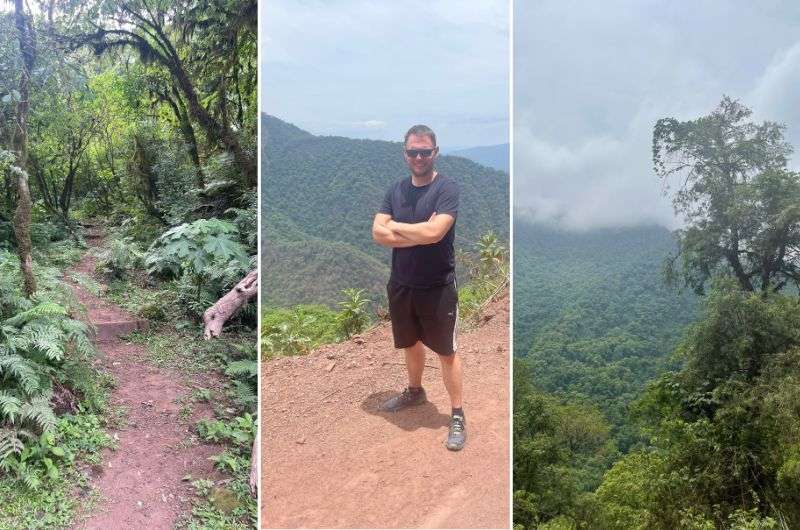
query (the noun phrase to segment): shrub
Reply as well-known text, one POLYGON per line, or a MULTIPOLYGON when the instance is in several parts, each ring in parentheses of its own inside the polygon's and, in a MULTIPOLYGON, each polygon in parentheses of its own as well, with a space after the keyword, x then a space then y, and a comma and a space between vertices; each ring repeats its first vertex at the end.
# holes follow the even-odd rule
POLYGON ((140 246, 129 236, 115 236, 110 238, 108 246, 100 251, 98 255, 98 261, 96 267, 96 272, 103 274, 110 280, 115 279, 123 279, 132 271, 142 266, 143 262, 144 254, 140 246))
POLYGON ((203 219, 173 227, 162 235, 152 244, 145 260, 145 264, 150 274, 170 275, 177 278, 184 274, 198 276, 210 274, 211 269, 227 265, 231 262, 238 262, 244 268, 248 262, 248 257, 243 247, 237 240, 237 228, 231 223, 214 218, 203 219))
POLYGON ((351 288, 341 291, 345 298, 337 304, 342 310, 338 315, 340 330, 344 338, 348 338, 364 330, 368 325, 371 320, 366 308, 370 301, 369 299, 363 297, 364 289, 357 290, 351 288))
POLYGON ((238 233, 236 227, 231 223, 217 219, 203 219, 172 228, 157 239, 151 246, 145 261, 149 273, 177 278, 175 285, 178 302, 187 308, 190 313, 198 317, 226 291, 242 278, 251 266, 252 260, 248 258, 244 247, 237 239, 238 233))

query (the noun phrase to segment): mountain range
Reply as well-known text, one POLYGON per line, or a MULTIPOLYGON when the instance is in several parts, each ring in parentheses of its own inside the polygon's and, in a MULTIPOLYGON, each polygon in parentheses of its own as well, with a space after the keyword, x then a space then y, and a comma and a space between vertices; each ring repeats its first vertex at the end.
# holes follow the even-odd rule
POLYGON ((508 143, 485 146, 479 146, 449 151, 445 154, 466 158, 482 165, 509 173, 510 163, 510 147, 508 143))
MULTIPOLYGON (((409 176, 402 154, 402 143, 329 136, 316 136, 276 117, 264 114, 261 118, 262 246, 262 292, 266 306, 288 306, 313 303, 334 306, 344 288, 364 288, 371 299, 380 302, 385 295, 384 288, 389 275, 390 251, 374 243, 371 236, 372 221, 391 182, 409 176)), ((507 245, 509 233, 509 178, 507 173, 489 168, 462 157, 443 155, 437 160, 437 170, 456 179, 461 191, 456 236, 457 249, 471 251, 480 236, 491 230, 507 245)))

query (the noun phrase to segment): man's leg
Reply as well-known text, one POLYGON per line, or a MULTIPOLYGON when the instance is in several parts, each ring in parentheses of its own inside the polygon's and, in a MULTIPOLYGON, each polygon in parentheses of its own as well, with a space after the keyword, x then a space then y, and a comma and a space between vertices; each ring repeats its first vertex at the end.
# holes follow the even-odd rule
POLYGON ((422 376, 425 364, 425 346, 419 341, 412 346, 404 348, 408 378, 408 387, 402 393, 387 400, 380 407, 381 410, 389 412, 395 412, 403 409, 407 407, 420 404, 426 402, 426 394, 422 387, 422 376))
POLYGON ((450 355, 439 355, 444 383, 450 398, 452 409, 460 409, 462 406, 462 371, 460 357, 457 353, 450 355))
POLYGON ((422 379, 425 363, 425 348, 421 341, 417 341, 413 346, 404 349, 405 353, 406 365, 408 374, 409 388, 420 388, 422 385, 422 379))

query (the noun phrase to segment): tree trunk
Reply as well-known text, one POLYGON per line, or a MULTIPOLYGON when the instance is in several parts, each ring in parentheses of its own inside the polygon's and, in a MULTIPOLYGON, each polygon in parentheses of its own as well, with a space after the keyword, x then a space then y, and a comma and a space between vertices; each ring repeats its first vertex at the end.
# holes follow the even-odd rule
POLYGON ((188 153, 196 169, 197 181, 197 185, 200 190, 205 189, 205 179, 199 155, 199 150, 196 135, 187 110, 178 90, 173 85, 172 89, 174 100, 166 91, 158 95, 167 102, 172 109, 178 121, 182 135, 187 145, 188 153))
POLYGON ((233 131, 216 120, 210 114, 200 103, 193 84, 184 70, 183 65, 175 61, 170 61, 166 64, 185 97, 189 112, 203 128, 211 139, 222 144, 225 149, 231 153, 238 168, 244 176, 244 181, 248 186, 253 187, 257 186, 256 161, 243 150, 233 131))
POLYGON ((217 337, 221 334, 223 325, 230 318, 248 301, 256 296, 258 292, 258 273, 256 268, 247 274, 234 288, 222 297, 204 312, 203 319, 205 325, 204 336, 206 340, 217 337))
POLYGON ((27 163, 27 120, 29 104, 29 91, 30 73, 33 68, 35 60, 35 52, 33 40, 33 29, 25 15, 22 0, 15 0, 15 24, 23 61, 19 88, 20 100, 17 106, 17 130, 15 146, 17 153, 17 160, 20 170, 16 172, 18 202, 14 217, 14 230, 17 241, 19 259, 24 285, 24 290, 27 297, 31 297, 36 290, 36 282, 32 267, 30 228, 30 221, 32 205, 26 169, 27 163))
POLYGON ((258 482, 258 472, 260 457, 259 445, 260 435, 260 426, 256 432, 251 452, 251 468, 249 482, 250 490, 253 497, 256 499, 259 485, 258 482))

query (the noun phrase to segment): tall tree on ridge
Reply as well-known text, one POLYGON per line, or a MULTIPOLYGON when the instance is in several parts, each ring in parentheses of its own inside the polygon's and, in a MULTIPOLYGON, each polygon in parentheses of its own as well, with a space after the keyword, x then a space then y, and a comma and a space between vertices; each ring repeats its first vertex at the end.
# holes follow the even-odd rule
POLYGON ((685 221, 685 227, 677 231, 679 251, 667 261, 667 277, 673 281, 682 274, 684 283, 702 295, 708 280, 720 273, 732 275, 744 291, 778 292, 790 283, 800 287, 800 174, 787 170, 787 159, 793 150, 783 137, 784 126, 768 121, 758 124, 748 121, 752 111, 730 97, 725 97, 710 115, 683 122, 673 118, 663 118, 657 121, 653 134, 653 158, 655 172, 664 184, 665 194, 670 194, 670 179, 678 176, 681 185, 671 193, 674 209, 685 221))

